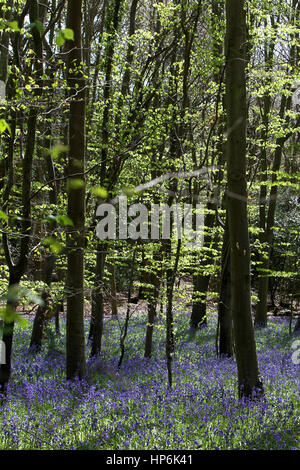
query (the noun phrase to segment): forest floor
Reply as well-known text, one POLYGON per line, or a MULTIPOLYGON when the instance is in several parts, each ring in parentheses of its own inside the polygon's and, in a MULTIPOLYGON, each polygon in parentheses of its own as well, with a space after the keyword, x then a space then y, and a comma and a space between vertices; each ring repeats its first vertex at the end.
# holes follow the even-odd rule
POLYGON ((300 418, 299 413, 299 366, 292 359, 292 345, 296 338, 289 334, 289 319, 270 317, 267 329, 256 330, 256 337, 259 366, 265 389, 265 400, 251 403, 237 400, 237 375, 235 359, 217 359, 215 350, 216 316, 212 303, 207 328, 199 331, 193 339, 188 332, 189 318, 185 311, 178 310, 175 314, 175 328, 176 346, 173 361, 174 386, 172 390, 168 390, 165 354, 165 319, 158 315, 154 331, 152 360, 143 358, 146 318, 141 304, 133 306, 125 347, 125 355, 120 372, 117 368, 120 351, 120 329, 124 321, 106 317, 101 358, 88 361, 87 379, 83 382, 65 383, 65 319, 61 323, 61 335, 55 335, 53 323, 49 322, 42 350, 36 355, 28 353, 31 329, 31 319, 27 327, 17 327, 14 341, 13 370, 8 395, 0 410, 0 449, 101 449, 118 450, 157 449, 161 450, 224 449, 299 449, 300 418))

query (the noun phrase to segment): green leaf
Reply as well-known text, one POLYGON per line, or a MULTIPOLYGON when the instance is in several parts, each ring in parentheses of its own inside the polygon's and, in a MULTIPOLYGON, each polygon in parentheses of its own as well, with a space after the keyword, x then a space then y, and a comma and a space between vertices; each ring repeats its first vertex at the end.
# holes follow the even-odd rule
POLYGON ((64 215, 58 215, 56 218, 57 221, 59 225, 64 226, 74 226, 74 224, 73 222, 68 216, 64 215))
POLYGON ((60 47, 65 43, 65 39, 63 34, 62 31, 59 31, 57 36, 56 39, 56 44, 59 48, 60 47))
POLYGON ((57 46, 61 47, 65 42, 67 40, 74 40, 74 33, 72 29, 66 28, 66 29, 58 31, 58 34, 56 38, 56 42, 57 46))
POLYGON ((6 222, 8 221, 8 217, 7 214, 0 210, 0 219, 4 220, 6 222))
POLYGON ((11 21, 13 22, 9 22, 8 24, 10 28, 14 31, 18 32, 21 31, 21 30, 18 25, 18 22, 16 21, 11 21))
POLYGON ((16 311, 12 309, 8 304, 6 307, 4 307, 0 308, 0 317, 7 323, 12 323, 16 320, 17 316, 18 316, 16 311))
MULTIPOLYGON (((5 307, 0 308, 0 317, 8 324, 15 322, 17 322, 20 326, 24 328, 28 326, 28 320, 16 312, 13 308, 8 305, 5 307)), ((10 327, 5 327, 8 328, 12 328, 10 327)))
POLYGON ((10 127, 7 122, 3 119, 0 119, 0 134, 2 134, 5 130, 9 130, 8 131, 10 134, 11 136, 11 131, 10 127))
POLYGON ((52 148, 51 148, 49 152, 54 160, 58 158, 61 153, 68 152, 69 148, 69 146, 64 145, 60 143, 58 143, 52 148))
POLYGON ((108 194, 105 188, 102 187, 98 185, 99 186, 95 186, 91 189, 91 193, 95 196, 99 197, 103 199, 107 198, 108 194))
POLYGON ((51 237, 47 237, 43 239, 43 243, 45 246, 49 246, 49 247, 54 254, 59 254, 62 250, 64 246, 64 245, 57 240, 51 237))
POLYGON ((73 178, 71 179, 69 179, 67 183, 67 190, 75 190, 79 189, 84 186, 84 181, 78 178, 77 179, 73 178))
POLYGON ((73 40, 74 42, 74 31, 71 29, 67 28, 63 30, 64 38, 67 40, 73 40))

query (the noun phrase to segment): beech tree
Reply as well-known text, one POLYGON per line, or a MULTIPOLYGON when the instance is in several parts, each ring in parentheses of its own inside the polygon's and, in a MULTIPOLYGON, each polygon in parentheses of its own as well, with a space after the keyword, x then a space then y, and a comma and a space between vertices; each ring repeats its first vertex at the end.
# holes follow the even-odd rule
POLYGON ((67 341, 66 345, 67 363, 67 378, 71 379, 77 376, 83 379, 85 372, 85 346, 84 323, 84 294, 83 290, 84 270, 85 224, 85 120, 86 104, 85 99, 86 91, 83 66, 82 43, 82 1, 68 0, 67 23, 66 23, 72 37, 66 41, 67 63, 67 76, 70 93, 69 138, 68 192, 68 216, 72 222, 72 227, 68 230, 67 239, 68 260, 67 275, 67 341))
POLYGON ((246 132, 247 114, 246 91, 246 16, 244 0, 226 0, 226 44, 225 48, 226 64, 226 113, 227 135, 226 153, 227 163, 227 205, 230 247, 231 279, 232 298, 231 302, 236 356, 238 371, 239 393, 241 397, 264 392, 258 368, 251 310, 250 250, 248 227, 247 202, 246 162, 246 132))
MULTIPOLYGON (((5 232, 3 234, 3 246, 6 260, 9 270, 9 276, 6 311, 3 329, 3 341, 5 345, 6 355, 6 363, 0 365, 0 393, 6 393, 11 371, 11 359, 15 316, 19 295, 18 291, 20 280, 25 273, 28 263, 31 230, 32 226, 31 221, 31 199, 30 195, 31 189, 33 159, 35 146, 38 108, 33 102, 29 109, 27 124, 26 146, 24 156, 22 163, 22 185, 21 202, 22 206, 21 235, 19 253, 16 260, 13 255, 10 247, 9 238, 5 232)), ((42 87, 41 77, 43 73, 41 34, 36 24, 39 17, 39 11, 38 2, 34 0, 31 2, 27 2, 21 14, 18 18, 16 30, 20 30, 23 25, 25 16, 29 13, 32 24, 31 32, 33 45, 35 53, 34 64, 34 69, 38 85, 42 87)), ((8 171, 6 184, 3 197, 3 207, 6 211, 14 182, 14 140, 16 136, 16 129, 17 113, 13 110, 12 115, 11 130, 8 151, 8 171)), ((16 71, 20 64, 19 50, 20 32, 16 31, 14 41, 14 64, 16 71)), ((11 76, 12 97, 14 97, 16 90, 14 80, 18 80, 16 76, 11 76)), ((34 96, 38 96, 37 90, 34 96)))
MULTIPOLYGON (((299 153, 299 104, 296 91, 299 84, 299 1, 178 0, 174 1, 105 0, 75 1, 0 0, 0 92, 5 88, 5 101, 0 96, 0 226, 2 237, 0 249, 0 310, 7 361, 0 369, 0 391, 6 390, 10 374, 15 322, 20 318, 20 299, 24 292, 31 292, 33 301, 24 309, 29 318, 34 313, 29 350, 41 356, 53 326, 47 319, 55 315, 57 332, 66 333, 67 379, 86 377, 86 354, 96 363, 106 343, 106 320, 109 315, 121 328, 121 363, 125 362, 131 329, 129 323, 135 308, 143 315, 145 333, 143 355, 150 360, 157 354, 157 335, 164 327, 168 385, 176 383, 173 357, 179 333, 175 326, 179 311, 186 313, 190 342, 205 341, 207 330, 200 327, 216 325, 216 350, 219 357, 237 357, 239 396, 251 396, 256 389, 263 394, 257 361, 252 315, 255 311, 254 326, 266 326, 270 298, 274 314, 291 314, 290 334, 297 312, 297 293, 299 185, 297 157, 299 153), (97 209, 102 202, 112 203, 117 214, 119 196, 127 197, 127 203, 143 203, 147 210, 153 205, 169 205, 170 238, 162 238, 162 217, 158 223, 160 235, 149 240, 139 237, 133 242, 125 237, 103 240, 96 237, 97 209), (194 217, 198 202, 203 207, 202 247, 190 247, 184 234, 179 241, 171 231, 175 226, 175 203, 182 209, 187 202, 194 217), (67 322, 61 321, 59 309, 67 303, 67 322), (88 321, 91 329, 85 339, 85 327, 88 321)), ((52 334, 57 345, 61 336, 52 334)))

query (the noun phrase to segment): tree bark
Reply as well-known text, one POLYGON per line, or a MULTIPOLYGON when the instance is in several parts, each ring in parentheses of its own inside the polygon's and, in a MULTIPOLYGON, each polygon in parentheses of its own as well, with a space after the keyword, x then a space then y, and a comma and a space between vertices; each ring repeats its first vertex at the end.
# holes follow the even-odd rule
POLYGON ((42 345, 42 341, 44 326, 46 317, 48 293, 45 289, 40 296, 43 301, 43 305, 39 305, 34 319, 32 330, 30 345, 29 350, 34 353, 40 350, 42 345))
MULTIPOLYGON (((264 223, 264 231, 261 235, 260 240, 266 244, 266 250, 261 257, 260 271, 261 273, 258 279, 258 296, 259 300, 256 308, 255 325, 261 327, 267 327, 267 301, 269 281, 268 273, 270 261, 270 256, 273 239, 273 228, 275 221, 275 215, 277 203, 277 198, 278 188, 276 184, 277 173, 280 168, 284 143, 288 137, 286 136, 277 139, 276 142, 277 147, 276 147, 272 169, 272 186, 270 192, 268 210, 264 223)), ((280 112, 279 115, 282 120, 284 117, 285 110, 290 108, 290 99, 288 100, 284 95, 281 100, 280 112)))
MULTIPOLYGON (((26 147, 24 157, 22 163, 22 217, 21 228, 22 234, 20 243, 18 261, 14 263, 10 250, 7 235, 3 233, 3 243, 5 256, 9 271, 9 279, 8 296, 15 288, 17 289, 20 281, 26 270, 28 261, 30 243, 31 223, 31 200, 30 196, 31 188, 33 155, 35 147, 38 107, 30 107, 27 126, 26 147)), ((0 393, 6 394, 8 384, 11 372, 11 361, 14 326, 14 321, 8 323, 5 319, 4 323, 3 342, 5 345, 6 359, 6 363, 0 365, 0 393)), ((41 77, 43 73, 42 56, 42 51, 40 37, 40 33, 35 25, 31 31, 36 54, 34 66, 37 79, 37 84, 41 86, 41 77)), ((6 210, 14 180, 14 142, 11 138, 9 150, 9 160, 8 179, 3 198, 3 206, 6 210)), ((26 4, 23 11, 18 20, 19 29, 23 26, 25 16, 29 13, 31 23, 34 23, 38 17, 38 4, 36 0, 26 4)), ((19 33, 17 33, 14 45, 14 59, 17 65, 19 65, 19 33)), ((15 313, 17 305, 17 300, 12 298, 7 301, 7 310, 15 313)), ((13 112, 13 135, 15 134, 16 128, 16 114, 13 112)))
POLYGON ((299 334, 300 332, 300 315, 298 315, 296 323, 294 327, 294 333, 299 334))
POLYGON ((230 264, 230 251, 228 225, 228 218, 226 217, 225 227, 223 236, 223 240, 221 264, 220 294, 218 308, 219 334, 219 357, 232 357, 233 353, 232 323, 231 300, 231 287, 230 264))
POLYGON ((92 305, 91 320, 89 337, 92 341, 90 357, 97 356, 101 352, 101 348, 103 328, 104 315, 103 292, 103 282, 105 262, 106 257, 107 253, 107 246, 103 243, 98 242, 97 245, 96 272, 95 279, 95 283, 92 295, 92 305))
POLYGON ((149 282, 151 285, 151 290, 148 294, 147 302, 148 304, 148 320, 146 332, 145 343, 145 348, 144 357, 151 358, 152 354, 152 341, 154 324, 156 316, 156 311, 158 299, 159 289, 159 280, 156 273, 149 273, 149 282))
MULTIPOLYGON (((113 58, 115 47, 115 41, 120 19, 121 0, 115 0, 113 4, 109 5, 106 22, 106 31, 109 35, 109 39, 106 48, 105 67, 105 78, 103 94, 104 107, 101 126, 101 141, 102 147, 101 152, 100 175, 100 182, 103 187, 112 186, 114 182, 106 180, 107 172, 107 168, 109 137, 109 121, 111 105, 110 101, 112 80, 111 79, 113 67, 113 58)), ((107 255, 107 247, 100 239, 97 243, 97 249, 95 273, 95 284, 92 297, 92 310, 89 337, 92 341, 91 356, 99 354, 101 350, 101 343, 103 328, 103 319, 104 315, 103 306, 103 278, 106 255, 107 255)))
MULTIPOLYGON (((5 363, 0 365, 0 394, 6 395, 11 372, 12 347, 13 345, 14 321, 10 322, 4 319, 3 324, 3 331, 2 340, 4 344, 5 350, 5 363)), ((8 297, 9 297, 10 291, 17 287, 20 281, 21 276, 10 274, 8 290, 8 297)), ((6 306, 7 312, 13 314, 16 312, 17 302, 14 298, 8 298, 6 306)))
POLYGON ((245 4, 244 0, 226 0, 226 93, 227 137, 226 152, 227 162, 227 203, 230 244, 232 295, 232 310, 236 356, 238 372, 238 388, 240 397, 251 397, 254 393, 263 394, 263 388, 258 369, 254 331, 251 312, 250 281, 250 253, 247 210, 246 153, 246 121, 247 117, 245 68, 246 64, 246 27, 245 4))
POLYGON ((68 230, 67 237, 68 260, 67 275, 67 322, 66 357, 67 361, 66 368, 67 380, 84 377, 86 368, 85 357, 84 314, 84 298, 83 291, 84 269, 85 227, 85 113, 85 81, 82 66, 81 24, 82 16, 82 0, 68 0, 67 27, 74 31, 74 41, 70 40, 66 41, 67 57, 67 74, 68 84, 71 90, 70 112, 69 119, 69 154, 68 177, 68 217, 73 221, 73 226, 68 230))
POLYGON ((112 316, 116 318, 118 316, 117 301, 117 296, 116 298, 117 292, 116 286, 115 269, 115 265, 113 261, 110 266, 110 286, 111 304, 112 316))
POLYGON ((190 323, 191 328, 195 329, 199 328, 203 328, 207 327, 206 303, 206 299, 207 293, 210 277, 210 275, 196 274, 193 278, 193 296, 192 311, 190 323))

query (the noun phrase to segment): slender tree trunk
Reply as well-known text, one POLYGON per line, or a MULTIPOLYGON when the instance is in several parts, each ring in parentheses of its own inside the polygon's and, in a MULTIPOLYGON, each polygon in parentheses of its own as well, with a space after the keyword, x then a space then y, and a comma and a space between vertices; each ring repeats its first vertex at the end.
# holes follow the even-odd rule
POLYGON ((48 294, 46 290, 44 290, 41 295, 41 298, 43 302, 43 305, 39 305, 34 319, 31 337, 30 345, 29 350, 34 353, 40 350, 42 345, 42 340, 47 309, 47 302, 48 294))
POLYGON ((172 388, 173 380, 172 366, 174 350, 175 346, 174 339, 174 330, 173 307, 173 294, 175 281, 177 273, 181 247, 181 239, 177 239, 177 247, 175 259, 173 267, 171 265, 171 249, 172 247, 171 240, 167 240, 167 246, 166 255, 169 263, 169 267, 166 274, 167 284, 167 295, 166 318, 166 357, 167 361, 168 383, 169 388, 172 388))
MULTIPOLYGON (((30 243, 31 223, 31 197, 30 199, 31 187, 33 157, 35 146, 38 109, 36 106, 30 108, 28 118, 25 154, 22 163, 22 234, 20 243, 19 254, 17 263, 14 263, 11 255, 7 236, 3 233, 3 245, 7 264, 9 268, 9 282, 8 297, 14 291, 13 297, 7 301, 7 309, 15 312, 17 305, 16 294, 19 283, 27 268, 30 243)), ((4 320, 4 330, 2 339, 6 350, 6 363, 0 365, 0 393, 6 394, 11 371, 11 357, 13 340, 14 322, 9 323, 4 320)), ((31 30, 33 43, 36 54, 34 67, 36 74, 37 85, 42 86, 41 77, 43 73, 42 54, 42 48, 40 34, 37 27, 35 26, 31 30)), ((6 209, 14 179, 14 167, 13 163, 14 149, 14 141, 11 139, 9 150, 9 163, 10 165, 7 184, 3 195, 4 207, 6 209)), ((20 29, 23 25, 25 16, 29 13, 30 20, 33 24, 39 17, 39 10, 37 0, 31 2, 27 2, 22 14, 19 18, 18 23, 20 29)), ((19 33, 17 33, 14 45, 15 59, 17 65, 19 65, 19 33)), ((16 116, 14 113, 13 118, 13 135, 15 134, 16 116)))
MULTIPOLYGON (((262 257, 260 266, 261 274, 258 279, 258 296, 259 300, 257 305, 255 319, 255 325, 262 327, 267 327, 267 299, 269 283, 268 273, 273 240, 273 228, 275 220, 275 213, 276 209, 278 188, 276 184, 277 177, 277 173, 280 169, 284 144, 291 135, 288 128, 290 117, 286 112, 291 109, 292 103, 292 97, 283 93, 281 98, 279 114, 280 118, 285 124, 286 135, 277 138, 272 169, 272 184, 270 192, 268 210, 267 214, 264 206, 260 210, 260 227, 264 229, 261 235, 261 241, 265 243, 265 252, 262 257)), ((296 39, 294 43, 290 48, 290 55, 288 67, 295 66, 299 52, 299 46, 296 46, 296 39)), ((272 62, 275 45, 271 40, 269 51, 265 48, 265 52, 267 67, 270 68, 272 62)), ((294 10, 292 19, 296 23, 299 19, 299 3, 295 0, 291 8, 294 10)), ((268 122, 268 115, 270 108, 270 98, 265 98, 264 111, 265 122, 268 122)), ((263 187, 263 192, 262 196, 266 199, 267 189, 263 187)), ((274 24, 274 17, 270 19, 274 24)), ((296 125, 299 125, 299 118, 296 125)), ((266 205, 265 199, 263 204, 266 205)), ((264 166, 266 170, 266 162, 264 166)))
MULTIPOLYGON (((261 153, 261 176, 262 182, 260 187, 259 202, 259 226, 261 230, 259 237, 261 244, 265 242, 267 194, 267 188, 265 180, 267 179, 267 150, 266 148, 268 135, 269 121, 269 116, 271 105, 271 100, 270 96, 265 96, 263 102, 263 128, 261 138, 263 142, 263 147, 261 153)), ((258 304, 256 310, 256 314, 255 323, 264 328, 267 324, 267 304, 268 282, 268 277, 263 275, 258 277, 258 304)), ((266 257, 266 253, 261 251, 260 251, 259 258, 260 263, 259 266, 262 270, 268 269, 269 261, 266 257)), ((259 250, 263 250, 261 246, 259 250)), ((266 61, 268 63, 267 58, 266 61)))
MULTIPOLYGON (((44 305, 39 305, 34 319, 30 345, 30 349, 32 352, 39 351, 41 347, 43 334, 46 318, 46 313, 48 309, 49 290, 51 285, 53 272, 56 261, 56 256, 52 253, 47 253, 44 258, 42 271, 43 275, 43 280, 48 287, 42 291, 41 296, 44 305)), ((53 181, 55 178, 55 171, 52 156, 46 152, 45 161, 46 159, 46 173, 49 181, 53 181)), ((56 184, 54 181, 49 194, 49 202, 53 205, 57 205, 57 191, 56 184)), ((51 230, 55 230, 57 224, 52 222, 47 229, 51 230)), ((50 141, 47 139, 43 148, 50 148, 50 141)), ((51 124, 46 129, 46 134, 50 136, 51 130, 51 124)))
POLYGON ((210 277, 209 275, 195 274, 193 281, 193 298, 192 311, 190 323, 191 328, 195 329, 207 327, 206 302, 207 293, 210 277))
POLYGON ((223 237, 222 255, 221 264, 220 294, 218 308, 219 334, 219 356, 232 357, 233 353, 232 334, 232 324, 231 301, 231 288, 230 265, 230 247, 229 243, 228 220, 226 216, 225 227, 223 237))
MULTIPOLYGON (((20 246, 20 254, 18 262, 16 265, 13 264, 11 258, 6 237, 4 237, 4 249, 9 268, 10 273, 9 290, 13 286, 18 286, 19 283, 26 270, 28 262, 28 255, 30 243, 30 238, 31 222, 30 215, 31 209, 30 194, 31 182, 32 162, 35 143, 37 112, 35 109, 31 109, 29 114, 27 135, 26 150, 23 163, 22 201, 23 208, 22 213, 23 218, 22 225, 22 236, 20 246)), ((7 388, 11 370, 11 356, 14 327, 14 322, 8 323, 4 322, 4 330, 3 339, 6 349, 6 364, 0 365, 0 392, 5 393, 7 388)), ((15 311, 17 304, 14 300, 8 302, 7 308, 15 311)))
MULTIPOLYGON (((211 275, 201 274, 196 274, 194 277, 193 302, 191 320, 190 322, 191 328, 202 328, 207 326, 207 315, 206 311, 207 297, 207 293, 210 279, 211 275)), ((212 237, 210 232, 214 225, 215 219, 214 206, 213 202, 208 202, 207 207, 207 213, 205 214, 204 221, 205 233, 203 243, 203 248, 210 248, 212 241, 212 237)), ((205 271, 205 266, 210 263, 211 259, 204 259, 201 264, 201 268, 205 271)), ((204 253, 204 257, 207 256, 211 256, 204 253)))
POLYGON ((67 28, 72 29, 74 33, 74 41, 70 40, 66 41, 67 51, 67 58, 68 84, 71 90, 71 95, 69 125, 69 156, 68 179, 68 215, 73 223, 67 234, 68 261, 67 276, 67 339, 66 343, 67 363, 67 379, 70 380, 76 377, 83 378, 85 374, 85 347, 84 324, 84 297, 83 292, 84 270, 85 228, 85 110, 85 81, 82 66, 81 24, 82 16, 82 0, 69 0, 67 14, 67 28), (77 177, 72 177, 73 173, 77 177))
MULTIPOLYGON (((10 322, 4 319, 3 324, 3 331, 2 340, 4 344, 5 358, 5 363, 0 365, 0 394, 6 395, 11 372, 12 344, 13 346, 14 321, 10 322)), ((8 298, 6 306, 6 310, 8 314, 13 314, 16 312, 17 302, 13 294, 10 299, 10 294, 14 289, 18 287, 21 277, 10 274, 8 290, 8 298)))
POLYGON ((56 305, 55 312, 55 331, 56 335, 60 335, 60 314, 61 310, 63 313, 63 303, 58 303, 60 304, 56 305))
POLYGON ((294 328, 294 333, 298 334, 299 332, 300 334, 300 315, 298 314, 297 320, 295 325, 294 328))
POLYGON ((125 352, 125 343, 127 335, 129 322, 130 318, 131 294, 132 293, 134 268, 136 251, 133 248, 133 253, 131 263, 131 267, 129 277, 129 285, 128 289, 127 306, 125 321, 124 326, 123 324, 120 340, 120 357, 118 363, 118 369, 120 369, 122 364, 125 352))
POLYGON ((100 354, 101 350, 104 316, 103 291, 103 282, 105 262, 106 257, 107 253, 107 246, 103 243, 98 242, 97 245, 96 272, 95 283, 92 296, 92 305, 91 320, 89 338, 92 340, 90 357, 100 354))
POLYGON ((227 195, 228 219, 231 254, 232 310, 234 330, 234 335, 238 373, 239 397, 250 397, 256 392, 263 394, 263 388, 258 369, 254 331, 251 312, 250 281, 250 253, 247 210, 246 155, 246 121, 247 117, 245 68, 246 64, 246 25, 245 4, 244 0, 226 0, 226 89, 227 139, 226 147, 228 188, 227 195))
POLYGON ((115 317, 119 316, 118 315, 117 302, 117 296, 116 298, 117 292, 116 286, 115 269, 115 265, 112 261, 112 263, 110 266, 110 286, 111 304, 112 316, 115 317))
MULTIPOLYGON (((270 193, 268 211, 266 218, 265 229, 261 236, 261 241, 266 243, 265 252, 261 260, 260 269, 260 275, 258 279, 258 296, 259 300, 257 305, 255 319, 255 325, 262 327, 267 327, 267 301, 269 282, 268 271, 269 269, 271 249, 273 241, 273 228, 275 221, 275 214, 277 203, 277 198, 278 188, 275 183, 277 178, 276 173, 280 169, 283 147, 287 137, 277 139, 276 143, 277 145, 275 152, 272 170, 272 185, 270 193)), ((286 107, 286 96, 282 97, 280 116, 283 118, 286 107)))
MULTIPOLYGON (((103 96, 104 106, 101 129, 101 142, 102 146, 101 153, 100 176, 101 186, 106 187, 114 183, 106 180, 107 172, 107 166, 109 139, 109 126, 111 103, 110 99, 111 91, 111 79, 113 67, 113 58, 115 47, 115 41, 120 19, 120 11, 123 0, 116 0, 108 6, 106 22, 106 31, 109 35, 109 39, 106 47, 105 68, 105 78, 103 96)), ((104 315, 103 304, 103 279, 104 269, 107 252, 107 247, 102 241, 97 241, 97 249, 95 273, 95 284, 92 297, 92 310, 89 337, 92 341, 91 356, 99 354, 101 350, 101 343, 103 328, 103 319, 104 315)))
POLYGON ((156 306, 153 301, 152 303, 151 300, 148 305, 148 320, 146 332, 145 343, 145 348, 144 357, 147 358, 151 358, 152 354, 152 343, 153 331, 156 313, 156 306))
POLYGON ((152 341, 154 324, 156 316, 156 311, 158 299, 159 287, 159 282, 156 274, 150 273, 149 277, 151 278, 149 280, 152 287, 151 292, 149 292, 147 302, 148 300, 148 320, 146 332, 145 343, 145 348, 144 357, 151 358, 152 354, 152 341))
POLYGON ((139 300, 143 300, 147 299, 148 288, 149 287, 142 284, 149 284, 148 264, 145 258, 144 246, 143 248, 142 246, 142 261, 141 266, 140 281, 142 285, 140 285, 138 294, 138 298, 139 300))

